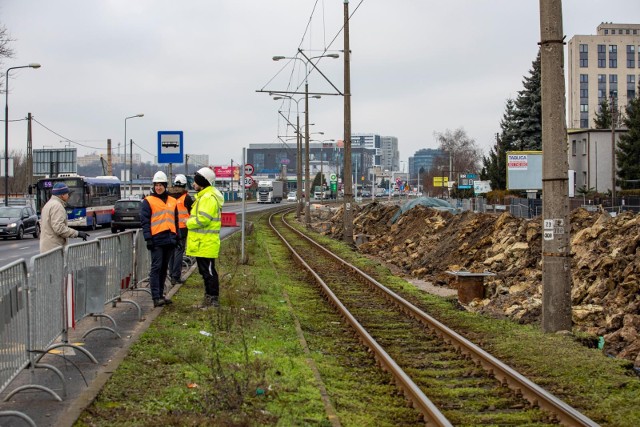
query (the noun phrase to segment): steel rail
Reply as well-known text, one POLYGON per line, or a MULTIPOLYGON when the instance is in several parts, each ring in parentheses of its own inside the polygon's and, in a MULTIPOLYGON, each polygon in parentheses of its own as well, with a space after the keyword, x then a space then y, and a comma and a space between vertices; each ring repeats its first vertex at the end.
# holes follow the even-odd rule
MULTIPOLYGON (((534 406, 538 406, 557 418, 563 425, 572 426, 598 427, 598 424, 549 392, 536 384, 490 354, 431 316, 427 314, 355 266, 344 260, 286 222, 283 213, 282 221, 292 231, 363 278, 403 310, 422 322, 448 343, 478 362, 488 373, 494 376, 514 391, 520 394, 534 406)), ((284 243, 293 251, 290 245, 286 242, 284 243)), ((284 241, 283 237, 276 231, 280 237, 284 241)))
MULTIPOLYGON (((347 309, 333 292, 314 270, 304 260, 277 229, 272 222, 272 218, 282 212, 276 212, 269 217, 269 223, 273 230, 287 247, 293 255, 315 279, 324 293, 345 319, 355 330, 365 345, 371 349, 377 360, 395 379, 397 385, 402 389, 406 396, 416 409, 422 413, 427 424, 442 427, 452 427, 452 425, 441 412, 383 348, 375 340, 347 309)), ((282 223, 297 234, 300 233, 285 222, 283 213, 282 223)))

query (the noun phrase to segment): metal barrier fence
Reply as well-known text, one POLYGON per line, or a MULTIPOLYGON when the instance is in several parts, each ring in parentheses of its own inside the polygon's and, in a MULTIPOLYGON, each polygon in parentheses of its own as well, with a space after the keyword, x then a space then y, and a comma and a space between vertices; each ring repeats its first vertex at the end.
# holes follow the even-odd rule
MULTIPOLYGON (((148 278, 151 264, 150 253, 146 248, 146 243, 142 231, 138 230, 136 233, 134 241, 134 247, 135 257, 134 255, 135 265, 134 267, 135 271, 134 282, 133 287, 139 289, 141 283, 148 281, 148 278)), ((150 289, 143 289, 146 291, 151 295, 150 289)))
MULTIPOLYGON (((19 373, 30 364, 28 349, 28 311, 26 303, 26 290, 24 286, 27 282, 28 274, 27 266, 25 260, 18 260, 0 270, 0 393, 4 390, 19 373)), ((35 426, 34 422, 25 414, 15 411, 0 411, 0 417, 7 416, 18 416, 31 425, 35 426)))
MULTIPOLYGON (((103 311, 107 303, 129 302, 136 306, 141 319, 141 307, 135 302, 121 299, 123 292, 136 290, 143 281, 147 280, 150 266, 150 257, 141 231, 129 231, 120 234, 88 242, 83 242, 52 250, 32 257, 28 266, 25 260, 18 260, 0 269, 0 393, 4 392, 19 373, 25 369, 46 368, 52 370, 60 379, 63 385, 63 396, 67 396, 64 377, 57 368, 38 362, 46 353, 57 347, 71 347, 86 355, 93 363, 98 363, 88 349, 68 343, 68 330, 84 318, 89 316, 109 318, 115 327, 115 321, 103 311)), ((22 390, 33 388, 48 392, 57 400, 63 400, 52 390, 39 384, 28 384, 11 391, 4 399, 6 401, 22 390)), ((0 417, 12 416, 21 418, 30 425, 36 426, 29 417, 17 411, 0 411, 0 417)), ((111 331, 119 337, 118 333, 112 328, 100 326, 87 331, 84 335, 99 329, 111 331)))

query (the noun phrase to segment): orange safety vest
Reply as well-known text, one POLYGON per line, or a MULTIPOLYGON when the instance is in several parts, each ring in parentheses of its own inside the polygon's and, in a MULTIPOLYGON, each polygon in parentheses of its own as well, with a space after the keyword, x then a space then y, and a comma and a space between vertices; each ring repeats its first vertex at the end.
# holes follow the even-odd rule
POLYGON ((178 198, 177 199, 178 214, 179 224, 180 229, 186 228, 186 223, 190 216, 189 212, 184 204, 186 197, 188 193, 185 193, 178 198))
POLYGON ((160 198, 153 196, 145 197, 151 208, 151 232, 152 236, 168 230, 176 234, 175 219, 175 213, 177 202, 175 198, 168 196, 165 204, 160 198))

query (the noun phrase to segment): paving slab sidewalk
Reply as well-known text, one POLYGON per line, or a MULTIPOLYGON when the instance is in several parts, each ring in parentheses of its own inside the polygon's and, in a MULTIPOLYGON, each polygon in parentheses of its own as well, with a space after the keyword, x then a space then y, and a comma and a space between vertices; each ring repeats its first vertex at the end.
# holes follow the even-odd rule
MULTIPOLYGON (((26 369, 21 372, 0 396, 0 411, 18 411, 32 419, 38 427, 61 427, 72 426, 85 408, 90 405, 107 381, 127 355, 131 346, 161 312, 162 307, 154 308, 150 294, 143 291, 123 293, 123 299, 135 301, 141 308, 143 317, 139 318, 138 309, 131 303, 117 303, 115 307, 108 303, 104 311, 115 320, 116 328, 109 320, 102 318, 83 318, 69 334, 69 343, 79 343, 94 356, 98 363, 94 363, 83 353, 73 349, 66 348, 45 355, 39 362, 53 365, 61 371, 65 379, 66 393, 65 397, 60 379, 48 369, 26 369), (60 402, 47 392, 38 390, 26 390, 15 394, 9 401, 4 402, 5 397, 18 387, 26 384, 38 384, 46 386, 55 391, 64 400, 60 402), (121 337, 105 330, 93 331, 84 338, 86 332, 98 326, 105 326, 115 329, 121 337)), ((15 416, 4 417, 0 418, 0 427, 22 427, 30 425, 24 420, 15 416)), ((168 293, 169 297, 176 293, 180 285, 172 286, 168 293)), ((189 276, 197 266, 193 265, 185 276, 189 276)))

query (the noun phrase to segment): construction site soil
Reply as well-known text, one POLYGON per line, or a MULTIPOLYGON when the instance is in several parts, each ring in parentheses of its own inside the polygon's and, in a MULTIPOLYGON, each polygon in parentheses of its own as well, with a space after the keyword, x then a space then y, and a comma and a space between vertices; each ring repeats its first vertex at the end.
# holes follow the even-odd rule
MULTIPOLYGON (((495 276, 485 278, 485 299, 476 299, 465 307, 470 310, 498 318, 507 318, 520 323, 539 323, 542 310, 542 226, 540 218, 524 219, 505 213, 499 214, 466 212, 455 214, 419 205, 403 213, 393 224, 391 220, 400 208, 396 205, 373 202, 354 207, 354 234, 359 252, 376 258, 408 278, 426 281, 437 287, 453 287, 455 278, 445 271, 493 272, 495 276)), ((640 369, 640 293, 639 289, 640 261, 640 215, 627 211, 612 218, 607 212, 590 212, 578 208, 570 214, 571 268, 572 289, 571 294, 574 329, 604 340, 604 351, 608 354, 632 361, 640 369)), ((314 210, 314 226, 316 230, 337 239, 343 236, 343 208, 325 208, 314 210)))

